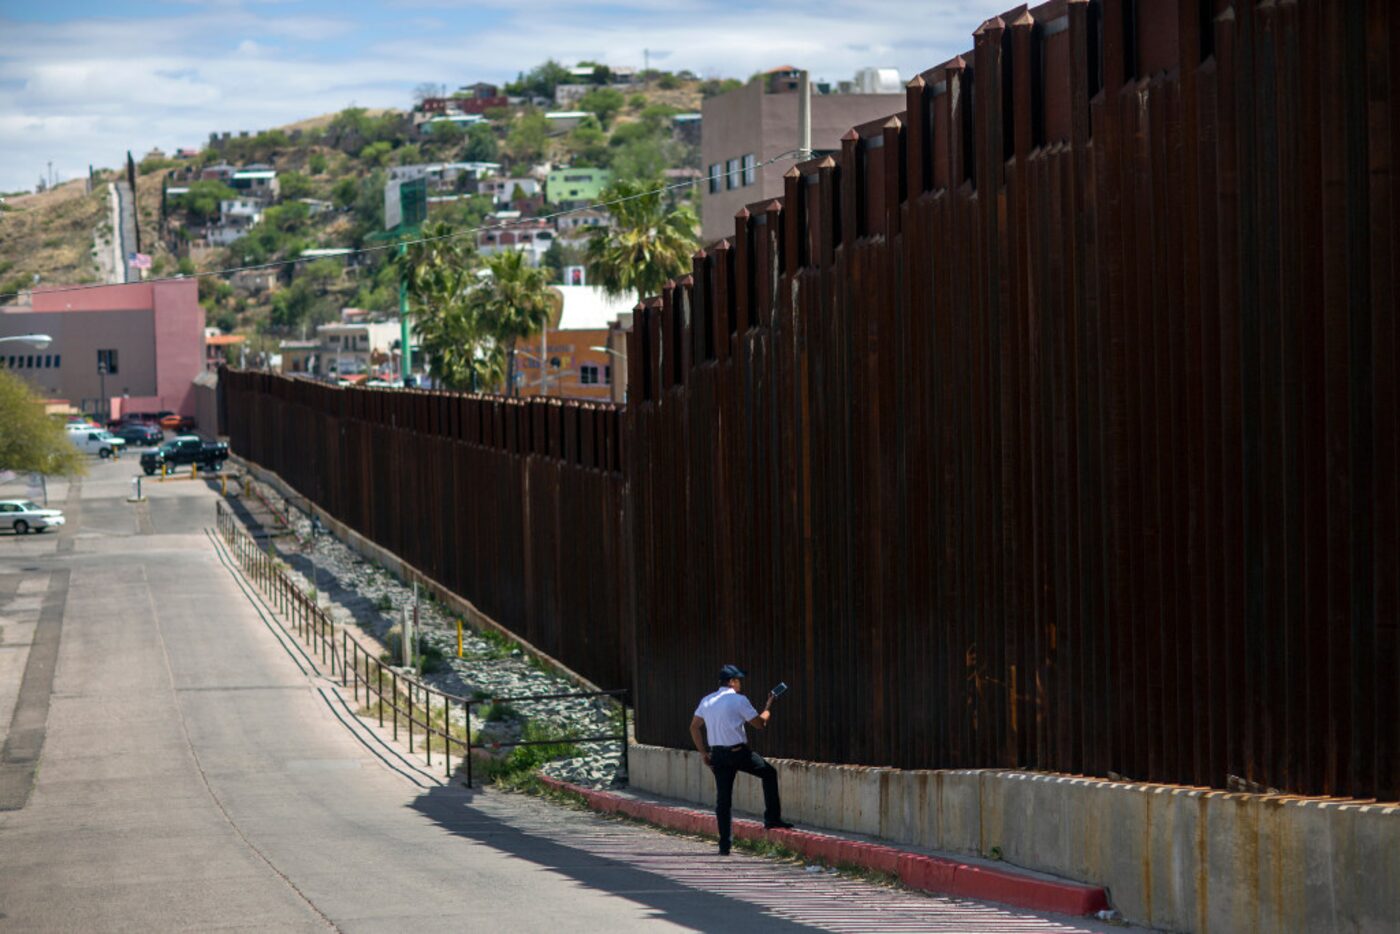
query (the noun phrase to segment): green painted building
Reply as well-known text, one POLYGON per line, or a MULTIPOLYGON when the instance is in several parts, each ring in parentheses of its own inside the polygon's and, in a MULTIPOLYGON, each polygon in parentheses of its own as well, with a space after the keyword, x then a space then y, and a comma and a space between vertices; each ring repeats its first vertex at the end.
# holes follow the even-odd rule
POLYGON ((550 205, 559 205, 577 202, 595 202, 599 200, 601 193, 612 181, 612 174, 608 169, 592 168, 560 168, 549 172, 546 181, 546 202, 550 205))

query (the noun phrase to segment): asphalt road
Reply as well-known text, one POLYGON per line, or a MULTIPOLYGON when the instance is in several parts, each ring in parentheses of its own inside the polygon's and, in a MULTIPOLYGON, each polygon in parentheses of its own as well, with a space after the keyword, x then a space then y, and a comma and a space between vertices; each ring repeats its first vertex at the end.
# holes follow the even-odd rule
POLYGON ((932 898, 742 855, 722 859, 706 844, 515 796, 448 785, 358 721, 335 688, 289 645, 249 587, 226 565, 206 528, 213 525, 215 492, 201 482, 147 483, 148 504, 126 503, 134 460, 98 464, 80 485, 51 487, 51 501, 66 502, 70 523, 58 535, 0 536, 0 899, 0 931, 326 930, 499 929, 552 932, 631 929, 1049 931, 1085 930, 1082 925, 978 904, 932 898))

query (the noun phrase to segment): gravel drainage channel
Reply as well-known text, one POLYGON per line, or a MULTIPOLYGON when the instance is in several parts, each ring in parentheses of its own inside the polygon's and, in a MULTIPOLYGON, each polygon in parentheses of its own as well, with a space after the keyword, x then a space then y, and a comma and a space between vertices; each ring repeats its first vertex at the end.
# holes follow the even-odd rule
MULTIPOLYGON (((247 476, 246 489, 253 494, 253 505, 270 507, 286 519, 285 531, 269 539, 301 590, 314 596, 338 626, 351 626, 375 640, 386 653, 400 651, 400 624, 405 609, 412 614, 416 590, 387 570, 366 559, 321 528, 313 530, 312 518, 269 485, 247 476)), ((418 591, 418 628, 423 682, 448 694, 483 699, 557 694, 588 690, 534 657, 526 649, 495 632, 481 632, 462 626, 462 657, 457 657, 458 619, 425 591, 418 591)), ((503 705, 482 704, 472 712, 473 742, 492 743, 620 733, 620 709, 606 698, 524 701, 503 705)), ((596 789, 626 782, 620 773, 621 748, 618 742, 596 742, 572 748, 582 754, 543 763, 541 772, 564 781, 596 789)), ((230 502, 236 515, 247 516, 236 501, 230 502)))

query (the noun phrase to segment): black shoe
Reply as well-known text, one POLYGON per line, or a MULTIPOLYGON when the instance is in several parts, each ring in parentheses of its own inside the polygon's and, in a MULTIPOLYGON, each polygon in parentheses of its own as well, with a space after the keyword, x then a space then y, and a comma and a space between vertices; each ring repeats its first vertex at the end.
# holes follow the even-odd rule
POLYGON ((730 855, 730 848, 726 846, 720 846, 718 851, 718 855, 722 856, 726 856, 730 855))
POLYGON ((781 820, 769 823, 765 822, 765 830, 780 829, 792 829, 796 826, 791 823, 781 820))

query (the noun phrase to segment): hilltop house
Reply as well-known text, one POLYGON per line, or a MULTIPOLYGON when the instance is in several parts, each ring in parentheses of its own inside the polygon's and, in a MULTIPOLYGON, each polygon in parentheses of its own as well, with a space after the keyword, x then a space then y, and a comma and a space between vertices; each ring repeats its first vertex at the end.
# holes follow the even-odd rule
POLYGON ((246 196, 265 202, 275 201, 279 195, 280 187, 276 170, 264 164, 253 164, 233 172, 228 182, 229 186, 246 196))

